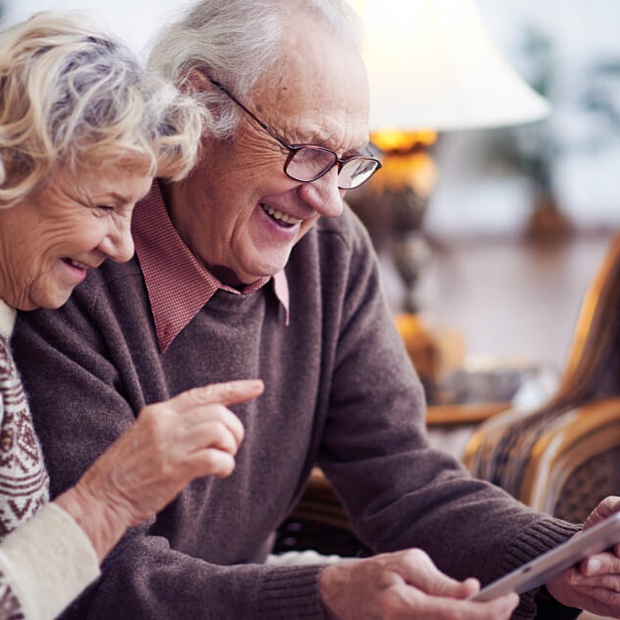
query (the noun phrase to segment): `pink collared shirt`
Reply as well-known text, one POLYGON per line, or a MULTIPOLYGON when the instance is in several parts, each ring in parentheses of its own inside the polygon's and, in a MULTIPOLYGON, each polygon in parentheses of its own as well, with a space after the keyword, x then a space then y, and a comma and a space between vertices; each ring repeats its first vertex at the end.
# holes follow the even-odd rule
POLYGON ((224 285, 200 263, 178 234, 170 219, 162 197, 159 181, 155 181, 148 195, 135 208, 132 223, 132 230, 137 256, 145 279, 160 349, 164 353, 172 341, 219 289, 236 294, 252 293, 273 279, 275 294, 285 310, 285 325, 289 323, 289 293, 285 272, 281 271, 272 277, 266 277, 239 290, 224 285))

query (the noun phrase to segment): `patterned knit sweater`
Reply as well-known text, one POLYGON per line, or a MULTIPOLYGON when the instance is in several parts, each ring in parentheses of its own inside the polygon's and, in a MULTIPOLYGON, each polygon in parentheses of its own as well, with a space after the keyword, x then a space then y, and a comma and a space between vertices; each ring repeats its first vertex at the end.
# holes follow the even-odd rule
POLYGON ((36 619, 53 618, 98 574, 96 555, 89 540, 75 522, 55 504, 47 504, 49 497, 49 481, 22 384, 14 363, 9 344, 15 316, 15 312, 0 300, 0 620, 36 619))
POLYGON ((32 517, 49 500, 49 482, 39 444, 34 432, 31 416, 19 376, 15 367, 6 336, 0 334, 0 522, 0 540, 32 517))
MULTIPOLYGON (((317 589, 320 566, 275 566, 265 563, 273 532, 299 498, 313 465, 320 464, 345 505, 357 536, 377 553, 413 546, 427 550, 441 570, 457 578, 478 576, 484 584, 568 538, 579 528, 528 509, 491 485, 471 478, 456 460, 430 449, 425 436, 423 394, 382 294, 377 263, 365 230, 348 209, 341 218, 319 221, 295 247, 286 269, 290 295, 290 325, 270 284, 244 296, 218 291, 162 353, 159 348, 149 299, 137 258, 123 265, 106 263, 79 286, 61 310, 20 313, 14 333, 16 359, 31 401, 36 430, 42 442, 54 496, 75 483, 92 461, 133 422, 144 404, 161 401, 193 386, 239 378, 263 378, 266 392, 258 399, 232 407, 247 431, 231 477, 224 479, 207 478, 194 481, 155 518, 131 530, 105 561, 101 581, 68 610, 64 618, 136 619, 211 618, 218 620, 324 618, 317 589)), ((534 594, 524 596, 517 617, 534 618, 534 594)), ((553 620, 575 617, 576 612, 555 604, 553 620)), ((156 247, 150 259, 168 262, 170 247, 156 247)), ((136 207, 134 219, 142 217, 143 202, 136 207)))

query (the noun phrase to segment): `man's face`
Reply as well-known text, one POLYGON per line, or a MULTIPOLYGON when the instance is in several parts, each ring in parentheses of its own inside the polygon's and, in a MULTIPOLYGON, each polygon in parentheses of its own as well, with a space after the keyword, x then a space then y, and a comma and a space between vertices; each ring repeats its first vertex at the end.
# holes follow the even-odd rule
MULTIPOLYGON (((230 142, 206 140, 199 169, 173 189, 171 216, 182 237, 197 256, 223 281, 232 285, 252 283, 263 276, 271 276, 284 268, 293 247, 319 217, 335 217, 341 215, 343 191, 337 188, 337 167, 315 182, 303 183, 290 179, 283 170, 288 152, 243 112, 236 138, 230 142)), ((359 55, 320 30, 314 21, 302 21, 291 28, 288 48, 290 64, 275 68, 278 87, 242 102, 289 144, 309 143, 328 147, 342 157, 360 154, 368 142, 368 90, 366 73, 359 55)))

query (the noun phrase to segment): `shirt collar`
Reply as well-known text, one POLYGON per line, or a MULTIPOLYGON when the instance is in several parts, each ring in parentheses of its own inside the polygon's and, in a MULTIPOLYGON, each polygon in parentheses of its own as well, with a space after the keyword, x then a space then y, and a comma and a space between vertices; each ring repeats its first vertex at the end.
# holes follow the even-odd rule
POLYGON ((251 293, 273 280, 274 291, 285 311, 285 325, 289 323, 289 295, 287 279, 284 270, 271 277, 266 277, 240 291, 224 285, 201 264, 181 238, 169 218, 158 181, 156 180, 147 196, 136 205, 132 221, 132 231, 137 255, 145 281, 157 334, 160 350, 164 353, 173 340, 211 298, 219 288, 237 294, 251 293))

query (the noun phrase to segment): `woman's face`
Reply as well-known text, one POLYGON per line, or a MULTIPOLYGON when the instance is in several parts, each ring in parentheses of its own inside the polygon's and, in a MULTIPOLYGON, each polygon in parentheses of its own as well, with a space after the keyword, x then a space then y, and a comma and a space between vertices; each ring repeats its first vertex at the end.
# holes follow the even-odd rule
POLYGON ((130 231, 130 218, 136 202, 146 195, 151 185, 152 177, 141 173, 127 172, 116 164, 85 168, 76 173, 62 168, 44 190, 13 207, 0 210, 0 296, 8 305, 25 311, 41 307, 52 309, 60 307, 66 302, 74 288, 86 278, 88 270, 96 268, 108 257, 116 262, 125 262, 132 257, 134 249, 130 231))

